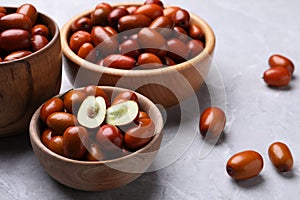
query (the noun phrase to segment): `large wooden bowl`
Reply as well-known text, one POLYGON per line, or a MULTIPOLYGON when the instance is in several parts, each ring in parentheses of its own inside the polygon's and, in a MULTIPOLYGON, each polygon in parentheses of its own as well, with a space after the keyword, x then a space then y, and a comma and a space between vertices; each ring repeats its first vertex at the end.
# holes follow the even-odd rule
MULTIPOLYGON (((98 191, 107 190, 123 186, 133 181, 146 171, 153 161, 160 147, 162 138, 163 120, 160 112, 154 104, 149 99, 142 95, 136 93, 138 97, 140 107, 149 114, 155 125, 155 135, 151 141, 144 147, 133 153, 123 157, 111 160, 91 162, 92 161, 80 161, 71 159, 58 155, 47 148, 41 141, 41 135, 43 126, 39 118, 40 108, 34 113, 30 125, 30 140, 35 154, 47 173, 57 181, 65 185, 76 189, 88 191, 98 191)), ((126 89, 101 86, 101 87, 109 96, 116 95, 126 89)))
MULTIPOLYGON (((37 19, 48 27, 52 37, 51 41, 42 49, 26 57, 14 61, 4 62, 0 62, 0 137, 12 135, 27 132, 31 117, 35 110, 48 98, 57 94, 60 90, 62 71, 62 65, 60 35, 59 29, 56 23, 49 17, 43 14, 39 13, 37 19)), ((14 12, 16 8, 5 7, 8 12, 14 12)))
MULTIPOLYGON (((166 108, 173 106, 190 96, 200 88, 209 70, 215 45, 215 37, 213 32, 209 25, 205 21, 194 14, 190 13, 192 23, 198 24, 203 30, 205 35, 205 47, 204 51, 194 58, 180 64, 160 69, 144 70, 123 70, 104 67, 86 61, 75 54, 70 48, 68 44, 71 32, 71 24, 78 18, 84 16, 89 16, 92 10, 80 14, 74 17, 66 23, 62 29, 61 34, 62 46, 64 57, 64 62, 67 75, 71 82, 79 85, 92 84, 107 85, 113 86, 115 85, 135 90, 146 96, 154 102, 162 105, 166 108)), ((117 6, 130 4, 118 4, 117 6)))

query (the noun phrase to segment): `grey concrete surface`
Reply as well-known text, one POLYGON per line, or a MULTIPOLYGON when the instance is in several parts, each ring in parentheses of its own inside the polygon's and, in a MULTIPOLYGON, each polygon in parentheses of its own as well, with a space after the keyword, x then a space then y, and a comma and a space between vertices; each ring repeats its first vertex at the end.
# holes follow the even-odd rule
MULTIPOLYGON (((147 200, 165 200, 240 199, 300 199, 300 193, 300 95, 300 80, 299 76, 300 56, 300 11, 300 2, 296 0, 253 1, 219 0, 164 0, 165 4, 180 6, 204 18, 215 31, 217 41, 214 57, 213 69, 204 86, 197 93, 201 111, 207 106, 211 104, 211 97, 215 96, 215 103, 222 106, 226 110, 227 120, 223 140, 217 145, 210 145, 204 142, 197 129, 199 117, 192 112, 192 108, 188 106, 182 110, 178 107, 164 112, 167 119, 162 147, 167 147, 173 142, 178 134, 187 134, 189 141, 182 152, 171 152, 170 156, 175 156, 171 163, 163 163, 164 157, 157 161, 153 171, 145 174, 135 181, 124 187, 106 192, 85 192, 71 189, 58 183, 46 174, 33 153, 27 134, 0 139, 0 200, 7 200, 47 199, 60 200, 75 199, 96 200, 123 200, 127 199, 134 200, 142 199, 147 200), (228 158, 235 153, 247 149, 252 149, 260 152, 264 159, 264 169, 259 176, 251 180, 238 182, 234 181, 226 174, 225 167, 228 158), (267 60, 270 54, 278 53, 288 56, 294 63, 296 68, 294 77, 288 89, 284 90, 278 90, 267 87, 261 78, 262 74, 267 67, 267 60), (268 146, 275 141, 284 141, 291 149, 295 160, 293 172, 283 175, 276 172, 269 161, 267 153, 268 146), (199 156, 204 147, 208 147, 206 156, 199 156), (185 111, 188 117, 181 121, 180 116, 185 111), (178 131, 179 126, 189 131, 182 133, 178 131), (222 95, 224 89, 226 96, 225 100, 222 95)), ((99 1, 93 0, 62 1, 54 0, 50 1, 28 0, 42 12, 54 18, 61 27, 73 16, 83 11, 93 8, 99 1)), ((18 6, 25 2, 19 0, 1 1, 0 5, 11 6, 18 6)), ((62 91, 72 88, 65 75, 63 75, 62 91)), ((126 1, 109 0, 110 3, 126 1)))

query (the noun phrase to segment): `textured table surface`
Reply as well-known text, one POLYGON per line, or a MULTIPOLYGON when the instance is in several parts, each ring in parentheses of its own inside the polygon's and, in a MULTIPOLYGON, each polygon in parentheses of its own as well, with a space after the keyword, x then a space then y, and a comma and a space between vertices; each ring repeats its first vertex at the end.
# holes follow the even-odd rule
MULTIPOLYGON (((218 105, 226 109, 227 121, 223 140, 217 145, 204 143, 197 129, 199 117, 191 106, 177 107, 167 111, 163 110, 166 120, 162 150, 162 154, 152 167, 152 171, 143 175, 132 183, 124 187, 110 191, 102 192, 84 192, 71 189, 58 183, 48 176, 40 165, 31 148, 28 135, 21 135, 0 139, 0 200, 52 199, 56 200, 75 199, 116 199, 120 200, 131 199, 157 200, 162 199, 173 200, 220 199, 300 199, 300 89, 300 69, 300 39, 300 4, 299 0, 251 1, 188 0, 184 1, 174 0, 164 0, 165 4, 180 6, 204 18, 211 26, 215 32, 217 40, 213 67, 206 84, 196 93, 200 106, 200 111, 210 104, 213 98, 213 104, 218 105), (264 157, 265 165, 261 175, 249 181, 235 182, 226 174, 225 167, 228 158, 235 153, 247 149, 257 150, 264 157), (287 90, 276 90, 267 87, 261 78, 263 72, 267 67, 267 60, 270 54, 278 53, 288 56, 296 65, 295 76, 287 90), (291 148, 295 161, 294 169, 291 173, 283 175, 276 172, 269 161, 267 153, 268 146, 275 141, 283 141, 291 148), (179 144, 178 137, 184 144, 177 148, 173 144, 179 144)), ((61 27, 74 15, 94 7, 100 1, 90 0, 79 0, 75 1, 63 0, 42 1, 38 0, 27 0, 40 11, 54 18, 61 27)), ((1 1, 0 5, 9 6, 19 6, 24 2, 20 0, 1 1)), ((62 91, 72 88, 65 75, 63 77, 62 91)), ((110 4, 118 2, 110 0, 110 4)))

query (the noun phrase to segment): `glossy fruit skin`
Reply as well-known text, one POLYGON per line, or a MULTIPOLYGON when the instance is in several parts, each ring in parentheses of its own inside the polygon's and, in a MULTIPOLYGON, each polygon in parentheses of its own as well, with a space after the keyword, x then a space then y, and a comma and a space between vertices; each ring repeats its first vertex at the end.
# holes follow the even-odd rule
POLYGON ((174 26, 173 29, 174 30, 173 34, 173 38, 176 38, 180 40, 185 43, 189 41, 188 40, 191 38, 188 35, 188 34, 184 28, 178 26, 174 26))
POLYGON ((284 56, 277 54, 275 54, 271 56, 270 57, 268 61, 270 67, 282 67, 287 68, 290 72, 292 75, 294 72, 294 67, 295 69, 293 62, 291 60, 284 56))
POLYGON ((107 3, 103 2, 98 4, 97 5, 95 8, 96 9, 101 8, 105 8, 110 11, 114 10, 113 9, 111 5, 107 3))
POLYGON ((167 42, 168 49, 167 56, 174 60, 174 61, 178 63, 186 61, 188 58, 188 54, 189 52, 187 47, 184 42, 183 43, 180 39, 174 38, 170 39, 167 42))
POLYGON ((140 118, 138 119, 138 123, 137 124, 142 127, 148 126, 152 125, 150 124, 153 123, 151 119, 149 117, 147 118, 140 118))
POLYGON ((105 26, 104 29, 112 36, 114 36, 118 34, 118 32, 116 31, 117 30, 110 26, 105 26))
POLYGON ((189 36, 193 38, 193 39, 202 40, 204 39, 204 33, 200 26, 199 26, 195 24, 191 24, 188 29, 189 36))
POLYGON ((63 136, 59 135, 58 135, 56 136, 55 136, 49 141, 48 148, 52 151, 62 156, 64 156, 64 152, 63 145, 64 141, 63 140, 63 136))
POLYGON ((268 154, 271 161, 275 168, 280 172, 285 172, 290 171, 293 167, 293 162, 294 164, 293 157, 290 150, 287 145, 281 142, 276 142, 272 144, 271 144, 268 150, 268 154))
POLYGON ((172 18, 172 19, 176 26, 179 26, 185 29, 186 28, 189 26, 190 16, 188 12, 186 10, 182 9, 179 9, 173 13, 172 18))
POLYGON ((145 122, 143 127, 141 122, 139 125, 135 126, 134 127, 127 130, 124 136, 124 143, 126 147, 130 150, 137 150, 143 147, 150 142, 153 137, 155 133, 155 126, 153 122, 152 121, 148 124, 146 123, 145 122))
POLYGON ((122 92, 115 97, 112 103, 112 105, 114 105, 122 102, 127 100, 131 100, 137 102, 138 104, 138 98, 136 94, 134 92, 130 91, 125 91, 123 92, 122 92))
POLYGON ((46 122, 47 117, 51 114, 55 112, 62 112, 64 110, 64 106, 63 102, 60 98, 56 97, 53 97, 45 102, 42 106, 40 110, 40 117, 43 122, 46 122))
POLYGON ((199 123, 199 127, 201 135, 204 137, 207 135, 210 137, 215 138, 219 137, 221 134, 225 126, 226 122, 226 117, 224 111, 217 107, 209 107, 203 111, 200 117, 199 123))
POLYGON ((32 53, 31 51, 23 50, 18 50, 20 51, 16 51, 8 55, 4 58, 4 61, 10 61, 22 58, 31 54, 32 53))
POLYGON ((55 136, 57 136, 49 129, 45 129, 42 134, 41 137, 42 143, 47 147, 49 147, 49 143, 51 139, 55 136))
POLYGON ((92 43, 95 47, 100 53, 102 57, 104 57, 106 56, 114 53, 117 52, 118 48, 118 42, 115 37, 111 37, 112 35, 101 26, 95 26, 92 28, 91 35, 92 43))
POLYGON ((120 44, 119 48, 119 52, 124 55, 137 59, 140 54, 140 48, 138 43, 136 39, 128 39, 124 41, 120 44))
POLYGON ((156 55, 161 57, 165 55, 167 50, 167 43, 165 39, 160 33, 153 29, 149 28, 142 28, 138 33, 138 42, 141 48, 144 48, 146 52, 152 53, 156 55))
POLYGON ((0 7, 0 13, 2 13, 6 14, 7 12, 5 8, 1 6, 0 7))
POLYGON ((166 39, 170 38, 170 37, 173 33, 173 32, 172 28, 174 27, 174 23, 170 17, 162 16, 160 16, 158 17, 152 21, 152 22, 149 26, 149 28, 153 28, 157 31, 166 39))
POLYGON ((146 4, 156 4, 163 8, 164 8, 164 5, 162 1, 158 0, 147 0, 143 3, 146 4))
POLYGON ((127 9, 123 8, 116 8, 112 10, 108 16, 107 22, 108 20, 109 25, 115 29, 119 28, 118 27, 118 22, 120 18, 124 16, 129 15, 129 13, 127 9))
POLYGON ((81 17, 77 19, 72 23, 71 28, 72 32, 75 32, 80 30, 87 31, 87 32, 91 31, 93 25, 91 19, 87 17, 81 17))
POLYGON ((96 140, 97 142, 100 146, 100 148, 108 152, 113 152, 119 150, 123 145, 123 136, 120 131, 116 126, 108 124, 101 126, 96 135, 96 140))
POLYGON ((198 55, 202 52, 204 48, 204 43, 199 40, 198 40, 193 39, 189 41, 186 45, 188 49, 189 55, 188 53, 188 58, 190 59, 198 55))
POLYGON ((33 51, 37 51, 41 49, 47 45, 48 44, 48 40, 45 36, 41 35, 32 35, 31 40, 31 46, 33 50, 33 51))
POLYGON ((34 35, 42 35, 47 38, 49 37, 49 30, 45 25, 41 24, 38 24, 34 26, 33 27, 31 30, 31 34, 34 35))
POLYGON ((30 18, 32 24, 35 24, 37 20, 38 16, 38 13, 36 9, 33 5, 29 4, 25 4, 21 5, 17 10, 16 13, 20 13, 26 15, 30 18))
POLYGON ((140 111, 138 117, 140 118, 138 119, 149 118, 149 116, 146 112, 142 111, 140 111))
POLYGON ((72 90, 70 91, 64 95, 63 99, 64 107, 67 111, 68 113, 72 113, 77 114, 77 112, 81 104, 84 100, 86 96, 85 95, 83 92, 76 90, 72 90))
POLYGON ((63 139, 64 141, 63 143, 64 155, 69 158, 76 159, 80 159, 84 156, 86 152, 86 148, 85 146, 87 143, 89 135, 86 129, 80 126, 69 126, 65 131, 63 135, 63 139))
POLYGON ((175 6, 170 6, 172 7, 168 7, 163 10, 164 16, 171 17, 172 17, 175 12, 180 9, 179 7, 175 6))
POLYGON ((142 53, 138 58, 137 65, 138 63, 139 68, 144 69, 152 69, 161 68, 163 66, 162 63, 162 62, 159 57, 154 54, 150 53, 142 53))
POLYGON ((288 86, 291 79, 291 74, 289 70, 287 68, 283 67, 279 67, 275 66, 277 67, 272 67, 266 70, 263 75, 263 78, 266 84, 272 87, 283 87, 288 86))
POLYGON ((132 29, 137 28, 146 27, 150 25, 151 21, 152 20, 148 17, 144 15, 140 14, 134 14, 132 15, 127 15, 120 18, 118 22, 118 30, 121 32, 132 29))
POLYGON ((112 68, 121 69, 125 69, 127 70, 132 69, 135 65, 136 61, 132 58, 124 55, 118 54, 112 54, 104 58, 103 63, 103 65, 112 68))
POLYGON ((109 107, 110 105, 110 100, 105 92, 100 88, 94 85, 89 85, 85 87, 82 91, 82 93, 83 93, 87 96, 91 96, 91 95, 96 97, 100 96, 103 97, 106 103, 106 107, 109 107))
POLYGON ((255 151, 251 150, 247 150, 238 153, 232 156, 228 161, 226 165, 226 170, 229 176, 236 180, 245 180, 256 176, 262 171, 264 163, 261 155, 255 151))
POLYGON ((130 14, 134 14, 138 7, 139 6, 131 5, 133 6, 129 6, 126 8, 129 13, 130 14))
POLYGON ((176 24, 173 28, 173 30, 179 33, 186 35, 188 34, 186 30, 183 28, 179 26, 176 26, 176 24))
POLYGON ((176 62, 174 61, 170 58, 166 56, 164 56, 164 64, 167 66, 171 66, 176 65, 176 62))
POLYGON ((100 148, 96 143, 93 143, 88 146, 86 156, 86 160, 91 161, 101 161, 105 159, 105 155, 100 148))
POLYGON ((82 44, 77 53, 78 56, 84 59, 87 58, 94 49, 94 46, 90 43, 87 42, 87 43, 82 44))
POLYGON ((25 15, 18 13, 10 13, 12 14, 8 14, 0 18, 0 30, 17 29, 21 29, 29 31, 32 27, 32 23, 30 19, 27 15, 25 15))
POLYGON ((9 29, 0 33, 0 48, 7 51, 12 51, 25 49, 29 49, 31 45, 31 37, 29 32, 25 30, 19 29, 9 29))
POLYGON ((162 7, 156 4, 144 4, 137 8, 137 11, 136 9, 135 14, 140 14, 144 15, 148 17, 152 20, 153 20, 160 16, 163 16, 163 11, 162 7))
POLYGON ((54 112, 49 115, 46 120, 46 123, 49 129, 50 129, 56 134, 63 134, 67 128, 71 126, 74 126, 79 123, 78 122, 75 116, 69 113, 63 112, 54 112))
POLYGON ((152 21, 152 23, 148 26, 151 28, 165 28, 172 29, 174 25, 174 23, 170 17, 162 16, 160 16, 158 17, 152 21))
POLYGON ((83 44, 87 42, 91 42, 92 41, 91 34, 88 32, 80 30, 81 31, 78 31, 72 34, 71 39, 70 37, 69 45, 72 51, 77 52, 82 45, 83 44))
POLYGON ((93 25, 97 25, 102 26, 108 25, 107 24, 108 15, 109 15, 111 11, 105 7, 101 7, 96 9, 91 13, 91 20, 93 25))

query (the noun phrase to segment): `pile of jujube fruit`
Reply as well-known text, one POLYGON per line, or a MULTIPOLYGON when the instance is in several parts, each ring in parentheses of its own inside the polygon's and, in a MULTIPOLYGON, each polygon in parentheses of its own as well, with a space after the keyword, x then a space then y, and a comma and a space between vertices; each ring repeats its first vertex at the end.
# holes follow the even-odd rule
POLYGON ((119 6, 113 7, 107 3, 99 3, 89 15, 77 18, 71 25, 71 32, 69 40, 69 46, 72 51, 82 58, 102 66, 120 69, 147 69, 160 68, 166 66, 172 66, 190 59, 196 56, 202 52, 205 46, 205 35, 200 26, 195 23, 191 23, 189 12, 184 9, 174 6, 165 8, 161 0, 146 0, 143 5, 137 5, 119 6))
POLYGON ((287 87, 292 79, 295 68, 295 67, 293 63, 290 59, 285 56, 278 54, 273 54, 273 55, 269 57, 268 62, 270 68, 264 71, 263 78, 265 82, 268 86, 278 88, 283 87, 287 87))
POLYGON ((54 97, 45 102, 41 108, 40 113, 40 118, 45 127, 41 136, 42 143, 51 150, 56 153, 71 159, 89 161, 97 161, 108 160, 127 155, 144 147, 151 141, 155 134, 155 124, 146 112, 140 109, 138 97, 133 91, 126 91, 119 93, 110 103, 110 98, 100 87, 91 85, 79 90, 72 90, 67 92, 61 97, 54 97))
POLYGON ((23 4, 14 12, 8 12, 12 9, 7 9, 3 7, 0 7, 0 62, 10 61, 22 58, 31 54, 41 49, 48 44, 51 38, 48 27, 40 22, 39 17, 38 11, 33 5, 29 4, 23 4))

